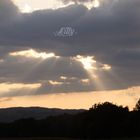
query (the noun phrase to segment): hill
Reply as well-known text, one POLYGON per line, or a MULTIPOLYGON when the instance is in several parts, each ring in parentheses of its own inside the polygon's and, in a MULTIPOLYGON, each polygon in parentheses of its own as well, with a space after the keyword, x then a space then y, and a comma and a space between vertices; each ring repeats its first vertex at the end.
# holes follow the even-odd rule
POLYGON ((0 109, 0 122, 10 122, 20 119, 30 118, 41 119, 45 118, 49 116, 55 116, 67 113, 68 114, 76 114, 84 111, 84 110, 66 109, 50 108, 33 107, 16 107, 14 108, 10 108, 0 109))

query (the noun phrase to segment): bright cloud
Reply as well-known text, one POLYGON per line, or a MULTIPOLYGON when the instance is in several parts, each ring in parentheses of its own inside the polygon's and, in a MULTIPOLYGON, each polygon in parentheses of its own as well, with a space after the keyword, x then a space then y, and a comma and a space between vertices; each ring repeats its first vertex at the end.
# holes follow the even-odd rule
POLYGON ((81 82, 85 84, 88 84, 90 82, 89 79, 82 79, 81 82))
POLYGON ((88 1, 83 3, 83 5, 89 9, 89 10, 93 8, 94 6, 94 8, 98 8, 100 6, 100 2, 97 0, 93 0, 95 1, 88 1))
POLYGON ((100 69, 105 70, 110 70, 111 68, 111 66, 107 64, 103 64, 99 62, 96 61, 94 57, 95 56, 85 56, 78 55, 72 59, 79 62, 81 62, 85 70, 89 71, 94 70, 102 70, 100 69), (97 63, 98 65, 99 66, 96 65, 97 63))
POLYGON ((62 82, 61 82, 49 80, 49 83, 52 85, 62 85, 64 83, 62 82))
POLYGON ((81 62, 83 65, 84 69, 88 70, 92 69, 96 69, 97 68, 93 65, 96 63, 96 60, 94 60, 94 56, 86 56, 76 55, 78 56, 74 57, 74 60, 81 62))
POLYGON ((65 80, 68 78, 64 76, 61 76, 60 79, 65 80))
POLYGON ((31 5, 25 4, 21 9, 22 12, 25 13, 31 13, 33 9, 29 6, 31 5))
POLYGON ((35 0, 13 0, 13 1, 19 8, 22 13, 27 13, 32 12, 37 10, 48 9, 56 9, 68 6, 69 5, 73 4, 75 3, 71 2, 65 5, 64 4, 61 0, 37 0, 39 1, 35 0))
POLYGON ((39 58, 44 59, 51 58, 55 57, 53 58, 59 58, 59 56, 57 56, 53 53, 39 52, 36 51, 32 49, 28 50, 27 50, 15 52, 12 52, 8 55, 13 56, 20 56, 27 57, 31 58, 29 57, 34 58, 39 58))
POLYGON ((102 68, 104 70, 110 70, 111 68, 111 66, 107 64, 104 64, 102 68))
POLYGON ((64 0, 45 0, 47 1, 43 0, 38 1, 32 0, 13 0, 13 1, 19 8, 22 13, 28 13, 32 12, 36 10, 47 9, 56 9, 69 6, 70 5, 75 4, 75 3, 79 5, 83 5, 90 10, 90 9, 94 7, 94 8, 98 8, 100 5, 100 1, 98 0, 89 0, 85 1, 68 0, 68 2, 64 2, 64 0))

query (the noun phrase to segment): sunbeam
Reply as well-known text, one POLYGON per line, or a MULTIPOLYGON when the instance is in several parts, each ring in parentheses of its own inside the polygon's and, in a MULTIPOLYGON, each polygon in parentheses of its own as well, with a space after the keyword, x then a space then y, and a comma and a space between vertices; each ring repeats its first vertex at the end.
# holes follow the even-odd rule
MULTIPOLYGON (((42 66, 40 65, 44 65, 42 64, 50 60, 51 58, 52 62, 51 65, 45 70, 50 69, 54 68, 52 67, 55 66, 57 60, 61 58, 60 56, 56 56, 55 53, 51 52, 52 53, 42 52, 37 52, 37 51, 33 49, 30 49, 28 50, 13 52, 9 53, 9 56, 14 57, 20 57, 25 59, 23 59, 25 63, 27 60, 27 64, 30 61, 34 60, 31 67, 27 70, 29 71, 25 71, 25 73, 23 73, 22 81, 26 81, 27 80, 31 78, 29 77, 35 77, 37 76, 32 74, 40 67, 42 66)), ((55 85, 61 85, 62 83, 50 80, 49 83, 55 85)), ((39 81, 42 87, 42 84, 44 84, 44 82, 40 81, 39 81)), ((36 92, 38 90, 37 88, 36 92)), ((45 82, 47 81, 46 79, 45 82)), ((35 92, 34 93, 35 95, 35 92)))
POLYGON ((79 62, 83 65, 84 70, 85 69, 88 76, 96 91, 97 90, 105 90, 106 88, 106 83, 103 83, 102 78, 103 77, 101 77, 99 72, 105 71, 109 71, 107 72, 111 71, 111 66, 107 64, 103 64, 99 62, 96 61, 94 56, 85 56, 78 55, 72 59, 79 62))

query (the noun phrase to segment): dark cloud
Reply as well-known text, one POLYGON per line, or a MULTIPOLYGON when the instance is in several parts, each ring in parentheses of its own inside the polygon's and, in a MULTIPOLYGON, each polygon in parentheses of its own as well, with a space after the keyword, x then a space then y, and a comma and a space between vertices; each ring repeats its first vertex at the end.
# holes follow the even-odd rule
MULTIPOLYGON (((102 63, 112 65, 112 73, 103 72, 99 71, 98 74, 103 83, 107 89, 120 89, 140 85, 140 64, 139 60, 140 56, 140 21, 139 17, 140 9, 139 10, 140 0, 122 0, 124 1, 116 0, 108 0, 108 2, 103 4, 99 8, 88 10, 82 5, 77 4, 55 10, 40 10, 27 14, 20 14, 17 8, 10 0, 3 0, 0 2, 5 8, 0 9, 0 16, 3 20, 0 23, 0 58, 5 60, 0 65, 0 81, 3 82, 9 81, 10 82, 35 83, 43 81, 46 81, 39 90, 38 93, 64 92, 85 91, 96 90, 96 86, 92 83, 85 85, 78 83, 82 79, 88 78, 87 74, 80 63, 73 61, 71 65, 70 57, 78 55, 94 55, 97 61, 102 63), (58 61, 54 58, 40 62, 39 60, 20 58, 22 57, 11 57, 6 55, 12 51, 19 51, 30 48, 33 48, 39 51, 53 52, 62 57, 58 61), (63 37, 55 36, 53 32, 59 31, 62 27, 72 27, 77 32, 71 37, 63 37), (70 81, 70 84, 65 83, 62 85, 52 85, 48 83, 48 80, 52 80, 59 81, 61 75, 68 77, 76 77, 77 81, 70 81), (10 19, 8 18, 15 19, 7 25, 6 19, 10 19), (5 12, 6 8, 8 12, 5 12)), ((84 2, 84 0, 79 0, 80 2, 84 2)), ((63 2, 68 2, 67 0, 63 2)))
POLYGON ((0 3, 0 17, 1 21, 0 22, 0 26, 3 22, 5 24, 6 23, 13 20, 13 18, 14 18, 19 14, 19 10, 18 9, 12 2, 13 1, 7 0, 1 0, 0 3))

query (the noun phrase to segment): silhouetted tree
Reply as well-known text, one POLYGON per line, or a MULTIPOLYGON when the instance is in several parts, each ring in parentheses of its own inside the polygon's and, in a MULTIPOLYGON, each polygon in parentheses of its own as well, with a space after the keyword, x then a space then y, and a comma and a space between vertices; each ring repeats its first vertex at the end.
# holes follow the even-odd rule
POLYGON ((135 106, 134 110, 136 111, 140 111, 140 99, 139 99, 135 106))

